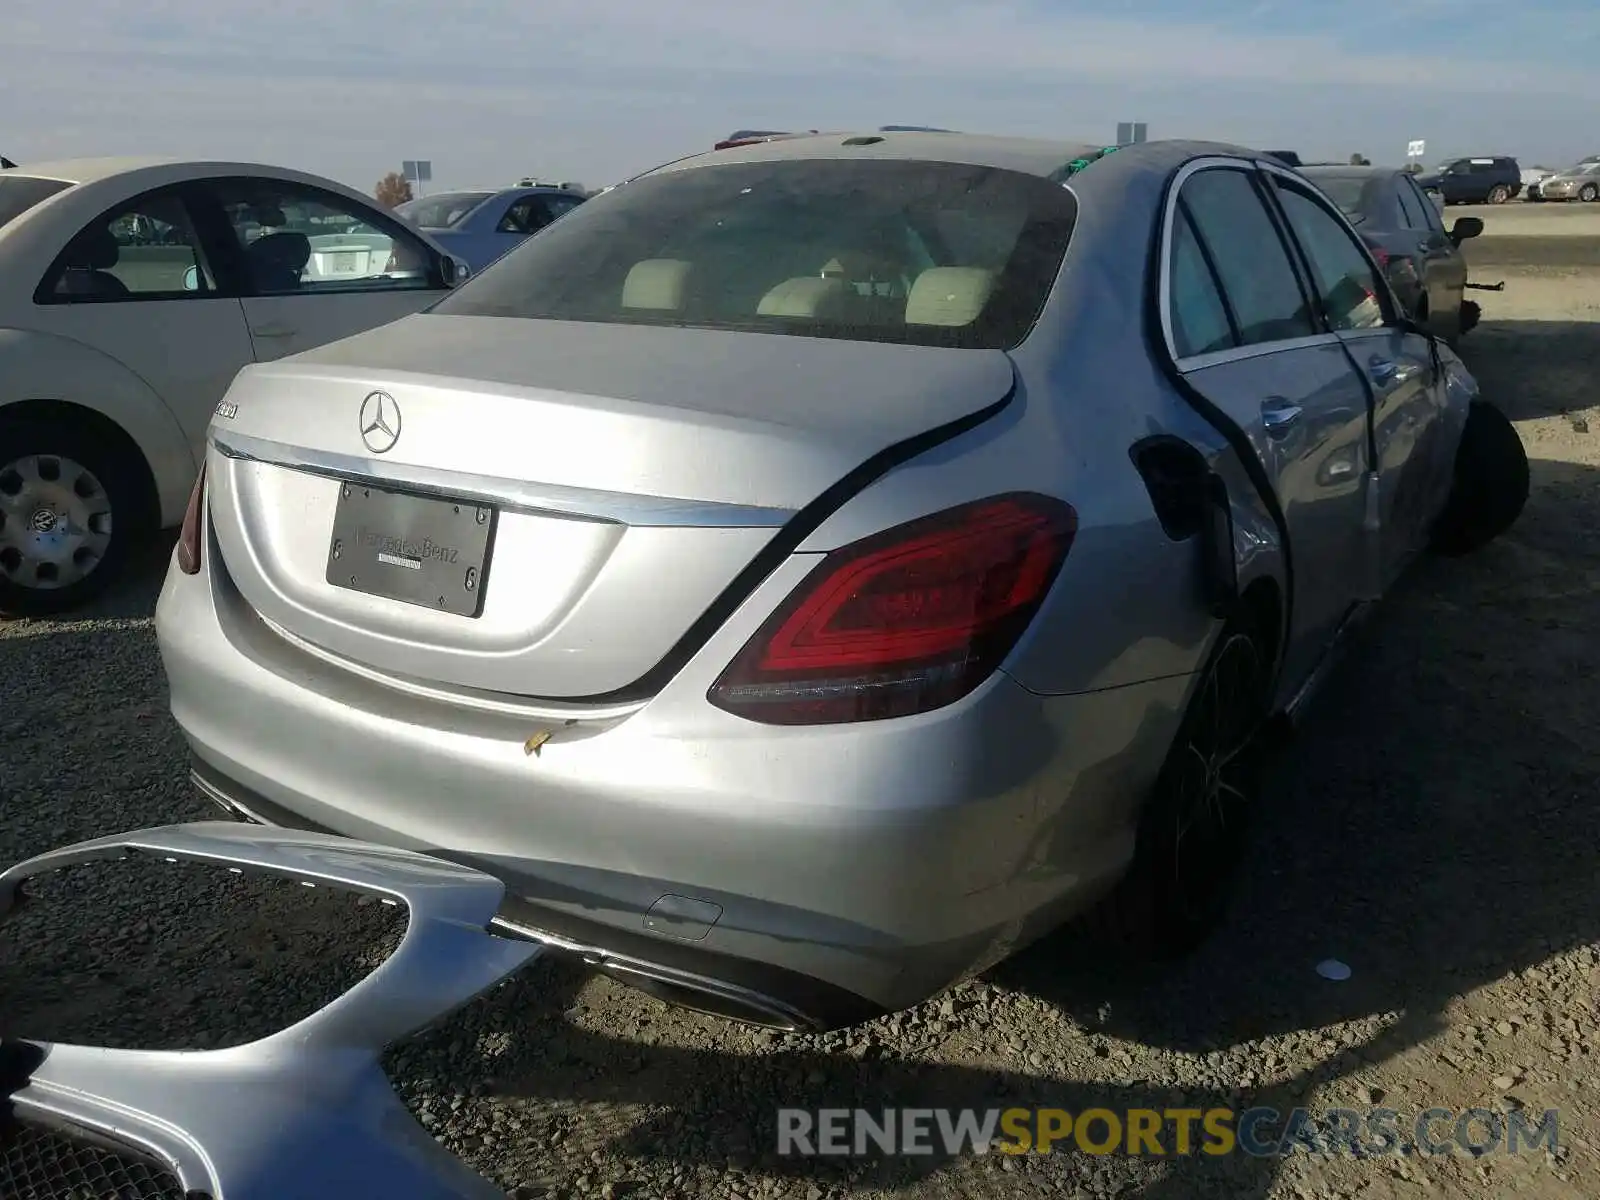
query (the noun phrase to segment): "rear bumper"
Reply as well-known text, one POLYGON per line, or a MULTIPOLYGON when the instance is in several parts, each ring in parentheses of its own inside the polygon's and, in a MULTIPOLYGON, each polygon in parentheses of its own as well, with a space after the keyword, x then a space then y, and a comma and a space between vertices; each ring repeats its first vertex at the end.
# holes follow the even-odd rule
POLYGON ((863 726, 771 730, 729 717, 723 726, 685 718, 681 705, 659 703, 566 726, 534 756, 524 751, 531 718, 469 710, 397 692, 309 654, 254 617, 220 569, 168 574, 156 621, 173 707, 207 794, 265 820, 424 851, 484 871, 507 884, 499 921, 667 998, 750 1020, 788 1012, 795 1027, 843 1026, 916 1003, 999 958, 1097 898, 1119 877, 1131 855, 1134 817, 1170 741, 1189 681, 1182 677, 1078 696, 1039 698, 1002 674, 961 703, 922 717, 863 726))
MULTIPOLYGON (((669 1002, 750 1023, 789 1031, 833 1029, 861 1023, 883 1015, 888 1009, 839 987, 767 963, 729 958, 541 908, 507 894, 490 924, 499 931, 539 944, 546 952, 573 959, 669 1002)), ((191 765, 191 780, 200 792, 234 818, 259 825, 329 835, 333 832, 243 788, 196 758, 191 765)), ((459 861, 459 857, 442 851, 434 856, 446 861, 459 861)))

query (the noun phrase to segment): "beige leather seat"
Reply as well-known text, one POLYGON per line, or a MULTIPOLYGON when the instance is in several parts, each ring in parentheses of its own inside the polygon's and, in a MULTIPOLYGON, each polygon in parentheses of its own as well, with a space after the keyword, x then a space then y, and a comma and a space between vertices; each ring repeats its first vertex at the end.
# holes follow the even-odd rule
POLYGON ((676 311, 681 309, 685 299, 687 283, 692 264, 686 261, 669 259, 642 260, 630 270, 623 284, 621 303, 622 308, 662 311, 676 311))
POLYGON ((922 272, 914 283, 906 303, 905 320, 907 325, 958 327, 969 325, 979 316, 994 289, 995 273, 986 269, 963 267, 937 267, 922 272))
POLYGON ((848 303, 854 292, 841 278, 808 276, 788 279, 769 291, 759 303, 758 314, 763 316, 826 320, 845 320, 848 303))

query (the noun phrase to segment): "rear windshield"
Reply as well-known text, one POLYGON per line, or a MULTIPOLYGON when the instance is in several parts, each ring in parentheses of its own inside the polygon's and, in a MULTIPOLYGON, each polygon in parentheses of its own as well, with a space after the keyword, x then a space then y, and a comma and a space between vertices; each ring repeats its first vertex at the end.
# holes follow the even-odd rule
POLYGON ((1313 177, 1313 181, 1341 210, 1352 223, 1359 223, 1367 214, 1367 198, 1371 177, 1318 175, 1313 177))
POLYGON ((689 168, 640 178, 585 203, 432 307, 434 313, 733 330, 880 342, 1011 349, 1032 329, 1057 276, 1072 231, 1075 206, 1069 191, 1038 176, 977 166, 909 161, 792 160, 689 168))
POLYGON ((443 229, 453 227, 475 208, 494 194, 490 192, 457 192, 438 195, 406 202, 396 207, 396 213, 418 226, 427 229, 443 229))
POLYGON ((68 181, 13 175, 9 170, 0 174, 0 228, 44 200, 72 186, 68 181))

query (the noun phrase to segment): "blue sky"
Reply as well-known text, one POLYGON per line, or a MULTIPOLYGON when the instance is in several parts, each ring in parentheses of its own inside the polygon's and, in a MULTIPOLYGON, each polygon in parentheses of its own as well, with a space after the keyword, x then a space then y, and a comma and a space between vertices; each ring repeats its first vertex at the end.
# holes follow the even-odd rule
POLYGON ((364 189, 406 157, 432 159, 436 186, 507 183, 528 172, 598 185, 708 145, 738 126, 841 129, 901 123, 1097 140, 1112 138, 1118 120, 1145 120, 1153 137, 1192 136, 1297 150, 1307 156, 1401 161, 1410 138, 1426 138, 1430 162, 1454 153, 1506 153, 1554 167, 1600 150, 1600 4, 1588 0, 1134 0, 1096 6, 1072 0, 789 0, 284 0, 246 5, 230 0, 8 0, 0 36, 0 153, 22 162, 81 155, 151 153, 275 162, 329 175, 364 189))

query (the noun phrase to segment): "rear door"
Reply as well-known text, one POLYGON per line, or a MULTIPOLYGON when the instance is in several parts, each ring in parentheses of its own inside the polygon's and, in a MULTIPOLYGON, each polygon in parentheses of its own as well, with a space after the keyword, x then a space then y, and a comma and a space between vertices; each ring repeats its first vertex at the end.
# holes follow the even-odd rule
POLYGON ((1423 228, 1418 244, 1427 246, 1426 283, 1430 300, 1430 326, 1443 337, 1454 337, 1459 330, 1461 306, 1468 276, 1468 264, 1462 251, 1449 237, 1439 210, 1410 176, 1400 175, 1399 184, 1402 197, 1422 215, 1423 228))
POLYGON ((1445 165, 1440 171, 1440 193, 1447 203, 1459 203, 1480 200, 1482 195, 1475 195, 1475 185, 1470 160, 1456 160, 1445 165))
POLYGON ((1445 233, 1436 209, 1408 177, 1402 174, 1395 177, 1392 183, 1402 221, 1401 244, 1390 247, 1392 253, 1403 253, 1415 263, 1421 286, 1427 298, 1426 314, 1428 326, 1441 336, 1452 337, 1459 326, 1459 309, 1465 277, 1464 259, 1445 233))
POLYGON ((205 190, 216 224, 224 229, 233 270, 244 293, 242 303, 256 362, 272 361, 399 319, 426 307, 445 293, 440 261, 431 247, 403 224, 376 209, 331 192, 290 181, 259 177, 205 180, 205 190))
POLYGON ((1381 584, 1387 587, 1423 542, 1432 516, 1434 445, 1445 427, 1443 384, 1434 378, 1432 352, 1426 337, 1403 328, 1365 248, 1339 215, 1291 175, 1272 172, 1276 195, 1309 268, 1322 316, 1367 378, 1374 406, 1374 430, 1379 490, 1381 584))
POLYGON ((1288 529, 1294 573, 1291 637, 1284 666, 1290 678, 1301 678, 1324 653, 1362 590, 1363 488, 1368 408, 1367 393, 1339 338, 1322 326, 1265 195, 1265 183, 1245 164, 1203 165, 1181 177, 1171 221, 1164 307, 1177 364, 1185 379, 1245 434, 1276 493, 1288 529))
POLYGON ((1470 193, 1468 199, 1476 204, 1486 202, 1495 185, 1502 182, 1499 170, 1492 158, 1481 158, 1469 160, 1470 193))

